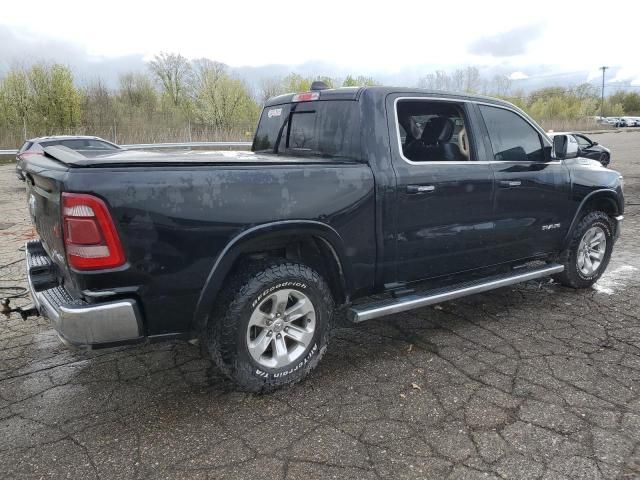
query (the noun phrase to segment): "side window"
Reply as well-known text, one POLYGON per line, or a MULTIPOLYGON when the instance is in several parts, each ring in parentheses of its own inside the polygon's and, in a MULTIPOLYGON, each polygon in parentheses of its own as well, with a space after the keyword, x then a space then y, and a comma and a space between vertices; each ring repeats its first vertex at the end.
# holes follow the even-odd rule
POLYGON ((448 161, 465 161, 473 159, 471 152, 468 133, 468 123, 462 106, 454 102, 412 100, 399 100, 396 105, 400 148, 404 158, 413 162, 448 161))
POLYGON ((584 148, 588 148, 591 146, 591 142, 585 137, 578 135, 574 135, 574 137, 577 141, 579 147, 584 148))
POLYGON ((489 135, 494 154, 494 160, 503 161, 544 161, 543 145, 539 133, 526 121, 514 112, 502 108, 479 105, 480 110, 484 119, 489 135))

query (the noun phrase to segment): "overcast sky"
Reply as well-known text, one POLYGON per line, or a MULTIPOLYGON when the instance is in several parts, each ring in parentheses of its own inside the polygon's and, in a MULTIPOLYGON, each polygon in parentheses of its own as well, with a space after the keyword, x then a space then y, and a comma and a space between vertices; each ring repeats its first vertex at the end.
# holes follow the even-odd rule
POLYGON ((624 80, 640 86, 640 60, 637 25, 640 8, 635 1, 598 2, 537 0, 533 2, 476 0, 472 1, 371 1, 359 3, 347 1, 206 1, 114 0, 95 2, 88 0, 3 1, 0 10, 0 64, 8 65, 25 55, 31 58, 77 63, 79 58, 105 65, 148 59, 160 51, 178 52, 189 58, 206 57, 237 67, 273 64, 296 65, 311 62, 330 65, 340 72, 370 74, 417 70, 424 74, 437 69, 451 69, 469 65, 500 69, 516 79, 528 76, 581 72, 589 79, 597 78, 599 65, 612 66, 610 81, 624 80))

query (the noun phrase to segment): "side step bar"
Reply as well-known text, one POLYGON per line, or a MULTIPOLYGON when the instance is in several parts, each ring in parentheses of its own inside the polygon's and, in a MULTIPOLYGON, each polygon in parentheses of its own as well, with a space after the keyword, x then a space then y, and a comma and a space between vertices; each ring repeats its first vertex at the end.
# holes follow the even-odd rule
POLYGON ((459 283, 448 287, 420 292, 400 298, 396 298, 355 306, 350 309, 348 315, 352 322, 357 323, 376 318, 406 311, 458 298, 491 290, 563 272, 564 266, 557 264, 551 264, 541 267, 525 269, 468 282, 459 283))

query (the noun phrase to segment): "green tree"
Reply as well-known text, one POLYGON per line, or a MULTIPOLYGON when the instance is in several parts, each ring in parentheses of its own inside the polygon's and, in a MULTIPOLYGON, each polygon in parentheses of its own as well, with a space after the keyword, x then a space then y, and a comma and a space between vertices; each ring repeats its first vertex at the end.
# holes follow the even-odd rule
POLYGON ((27 73, 22 69, 12 69, 7 75, 2 83, 2 96, 3 102, 6 107, 3 111, 5 112, 5 118, 8 126, 13 122, 19 123, 23 130, 23 135, 26 139, 27 133, 27 121, 31 104, 28 79, 27 73))
POLYGON ((226 65, 204 59, 194 62, 193 74, 190 87, 195 117, 200 123, 219 129, 227 129, 238 128, 242 129, 253 128, 259 112, 259 107, 252 97, 248 88, 244 82, 228 73, 226 65))
POLYGON ((149 117, 153 115, 157 107, 157 92, 150 78, 146 75, 142 73, 127 73, 120 76, 119 81, 118 99, 122 107, 131 117, 135 114, 143 114, 149 117))
POLYGON ((621 105, 625 115, 636 115, 640 114, 640 93, 634 92, 628 92, 621 90, 619 90, 609 97, 608 98, 608 104, 613 105, 617 104, 621 105))
POLYGON ((80 93, 74 84, 73 74, 68 67, 59 64, 55 64, 51 66, 49 75, 50 83, 49 91, 51 96, 50 101, 51 105, 50 110, 50 125, 54 127, 61 128, 75 127, 80 123, 81 115, 81 104, 82 98, 80 93))
POLYGON ((381 85, 371 77, 360 75, 356 77, 349 75, 341 82, 343 87, 368 86, 372 86, 381 85))

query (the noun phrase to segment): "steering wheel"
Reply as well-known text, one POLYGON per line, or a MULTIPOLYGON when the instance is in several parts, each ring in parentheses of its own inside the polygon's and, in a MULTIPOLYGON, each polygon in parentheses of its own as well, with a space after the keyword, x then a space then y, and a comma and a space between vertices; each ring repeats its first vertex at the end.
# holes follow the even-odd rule
POLYGON ((469 152, 470 154, 469 147, 467 133, 465 128, 463 127, 460 131, 458 135, 458 139, 459 147, 461 152, 465 157, 469 158, 469 152))

